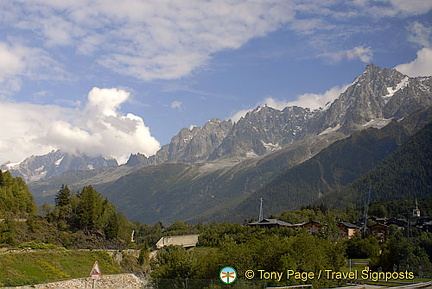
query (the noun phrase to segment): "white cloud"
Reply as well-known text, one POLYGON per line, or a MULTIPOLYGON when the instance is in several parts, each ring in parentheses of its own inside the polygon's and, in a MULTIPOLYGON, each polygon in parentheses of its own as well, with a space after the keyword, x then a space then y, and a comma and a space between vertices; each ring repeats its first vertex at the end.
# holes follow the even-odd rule
POLYGON ((316 31, 321 30, 331 30, 335 28, 335 26, 330 24, 323 20, 318 18, 310 18, 306 19, 298 19, 292 22, 292 23, 289 28, 300 34, 309 35, 314 34, 316 31))
POLYGON ((395 69, 406 75, 413 77, 420 76, 432 76, 432 49, 425 47, 417 52, 417 58, 411 62, 405 64, 401 64, 395 67, 395 69))
POLYGON ((20 55, 12 48, 4 43, 0 43, 0 83, 4 81, 7 78, 14 75, 22 73, 25 67, 25 64, 23 60, 21 55, 20 55))
POLYGON ((370 15, 381 18, 386 17, 398 17, 396 16, 406 17, 424 14, 428 13, 432 8, 432 2, 429 0, 418 0, 414 1, 398 0, 381 0, 377 1, 363 0, 358 1, 354 1, 354 3, 359 10, 356 14, 370 15))
POLYGON ((414 43, 418 44, 422 47, 431 47, 432 42, 432 27, 430 27, 426 26, 419 22, 414 22, 409 26, 410 34, 407 40, 409 40, 414 43))
MULTIPOLYGON (((237 1, 227 0, 211 1, 189 0, 178 1, 156 0, 125 0, 120 3, 116 0, 71 1, 39 0, 16 0, 6 2, 0 7, 1 25, 19 35, 23 32, 31 35, 29 40, 42 45, 54 54, 59 55, 58 47, 89 57, 88 62, 100 65, 117 73, 148 81, 156 79, 177 79, 188 75, 200 68, 209 64, 214 54, 231 49, 237 49, 255 38, 264 36, 279 29, 284 25, 289 29, 305 35, 315 35, 324 30, 333 30, 336 26, 331 22, 331 18, 340 20, 358 16, 378 17, 387 16, 407 16, 427 13, 432 7, 431 0, 406 1, 402 0, 384 0, 376 1, 358 0, 351 3, 340 1, 282 1, 278 0, 258 1, 237 1)), ((345 59, 359 59, 364 62, 369 62, 373 56, 370 47, 358 46, 353 49, 323 55, 336 62, 345 59)))
MULTIPOLYGON (((395 13, 411 15, 417 15, 426 13, 432 9, 432 2, 429 0, 418 0, 414 1, 396 0, 389 0, 390 3, 393 8, 395 13)), ((389 13, 390 16, 393 13, 389 13)))
POLYGON ((67 74, 59 63, 50 57, 47 52, 39 48, 28 47, 20 43, 10 44, 9 43, 0 41, 0 94, 6 95, 21 89, 22 77, 35 80, 58 80, 67 78, 67 74))
MULTIPOLYGON (((309 93, 303 94, 297 97, 297 100, 293 101, 278 100, 271 97, 266 98, 266 99, 258 104, 257 105, 262 106, 266 105, 275 109, 282 110, 288 106, 297 106, 305 108, 309 108, 312 110, 322 108, 331 103, 343 92, 347 89, 349 85, 345 85, 341 86, 337 86, 333 87, 326 91, 322 94, 309 93)), ((230 118, 233 122, 237 122, 240 118, 244 117, 247 113, 253 110, 254 108, 246 109, 235 112, 230 118)))
POLYGON ((0 136, 3 148, 0 152, 0 164, 9 161, 13 162, 20 161, 29 156, 34 154, 36 155, 46 153, 55 148, 45 144, 42 144, 36 140, 38 136, 42 134, 49 124, 53 122, 59 117, 68 118, 70 111, 61 108, 56 106, 48 106, 34 105, 26 103, 20 103, 0 102, 0 112, 2 123, 0 127, 0 136))
POLYGON ((88 93, 88 102, 86 108, 90 113, 94 113, 99 114, 105 116, 117 116, 117 111, 121 103, 125 102, 129 97, 129 93, 123 90, 118 89, 114 88, 110 89, 103 89, 95 87, 88 93))
POLYGON ((171 108, 176 109, 181 109, 183 103, 180 101, 173 101, 170 106, 171 108))
POLYGON ((297 106, 305 108, 309 108, 312 110, 316 109, 323 108, 328 104, 333 102, 337 98, 338 98, 340 94, 346 90, 349 85, 345 85, 343 86, 336 86, 326 91, 322 94, 308 93, 303 94, 297 97, 297 100, 293 101, 289 101, 277 100, 273 98, 266 98, 263 103, 267 105, 276 109, 281 110, 288 106, 297 106))
POLYGON ((352 49, 339 51, 335 52, 328 52, 321 55, 321 57, 323 57, 329 60, 334 63, 336 63, 346 59, 351 60, 359 60, 365 63, 369 63, 372 59, 373 55, 372 49, 369 47, 361 46, 357 46, 352 49))
POLYGON ((237 122, 249 112, 253 110, 255 108, 249 108, 251 109, 246 109, 235 112, 231 117, 228 118, 230 119, 234 122, 237 122))
POLYGON ((8 161, 20 161, 30 155, 38 155, 46 153, 53 149, 60 149, 72 153, 83 153, 93 156, 101 155, 115 158, 121 163, 125 162, 129 154, 140 152, 146 155, 153 155, 159 148, 161 144, 153 137, 141 118, 130 113, 125 115, 119 111, 120 104, 128 100, 129 92, 113 88, 109 89, 94 88, 89 92, 86 107, 82 110, 78 110, 51 105, 52 106, 35 105, 24 103, 0 103, 0 114, 3 119, 7 119, 0 128, 1 139, 0 144, 3 148, 0 152, 0 163, 8 161))
POLYGON ((276 0, 264 1, 234 1, 228 0, 210 1, 187 0, 181 1, 137 0, 123 0, 120 6, 118 0, 68 1, 36 0, 30 2, 23 0, 18 0, 8 4, 8 11, 13 10, 16 20, 13 27, 34 32, 44 43, 45 47, 50 48, 57 46, 71 46, 80 54, 95 56, 97 63, 118 73, 145 80, 162 79, 176 79, 187 75, 196 69, 208 63, 214 53, 229 49, 237 49, 253 38, 260 37, 278 29, 283 24, 293 19, 294 13, 289 2, 276 0))

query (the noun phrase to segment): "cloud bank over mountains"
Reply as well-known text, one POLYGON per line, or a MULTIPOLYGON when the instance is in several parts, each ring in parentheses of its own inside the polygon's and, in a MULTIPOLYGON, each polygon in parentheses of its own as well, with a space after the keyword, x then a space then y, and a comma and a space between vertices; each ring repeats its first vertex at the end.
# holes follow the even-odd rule
POLYGON ((43 154, 52 149, 59 149, 73 154, 82 153, 92 156, 114 157, 120 163, 126 162, 129 154, 139 152, 148 155, 152 155, 160 148, 160 144, 151 134, 149 129, 144 123, 142 118, 131 113, 125 114, 121 113, 119 109, 121 104, 127 101, 129 97, 129 92, 115 88, 103 89, 95 87, 89 92, 86 105, 83 109, 74 109, 51 105, 38 105, 23 103, 1 103, 0 108, 0 115, 9 121, 3 123, 1 130, 3 136, 0 142, 0 159, 6 161, 10 156, 14 156, 21 160, 33 154, 43 154))

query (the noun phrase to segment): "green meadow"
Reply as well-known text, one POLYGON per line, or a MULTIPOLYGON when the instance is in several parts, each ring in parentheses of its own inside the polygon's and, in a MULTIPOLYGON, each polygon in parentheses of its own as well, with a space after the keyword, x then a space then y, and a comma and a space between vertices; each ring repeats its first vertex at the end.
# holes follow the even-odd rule
POLYGON ((38 284, 68 279, 86 277, 90 277, 90 272, 95 261, 98 261, 102 274, 108 274, 123 273, 121 269, 106 252, 98 251, 83 251, 60 249, 47 249, 49 250, 15 251, 10 251, 6 253, 0 253, 0 262, 2 270, 0 270, 0 286, 17 286, 31 284, 38 284))

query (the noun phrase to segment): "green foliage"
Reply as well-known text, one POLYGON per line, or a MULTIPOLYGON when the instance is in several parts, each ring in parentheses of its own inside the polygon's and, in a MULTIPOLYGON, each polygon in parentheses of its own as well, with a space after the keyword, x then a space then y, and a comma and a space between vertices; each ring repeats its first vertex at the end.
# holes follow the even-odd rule
POLYGON ((184 248, 177 246, 168 246, 168 247, 161 249, 158 253, 156 258, 151 260, 151 266, 153 270, 151 274, 152 278, 157 279, 188 279, 196 277, 197 267, 198 263, 194 255, 190 251, 186 251, 184 248))
POLYGON ((8 216, 19 217, 24 217, 36 214, 37 210, 37 206, 34 201, 33 197, 30 193, 26 184, 20 177, 13 178, 9 171, 3 172, 0 169, 0 217, 8 216))
POLYGON ((0 222, 0 243, 7 244, 12 246, 16 246, 19 242, 18 235, 15 224, 16 223, 8 218, 7 218, 2 222, 0 222))
POLYGON ((34 241, 30 241, 28 242, 20 243, 19 248, 26 249, 40 249, 38 250, 47 249, 59 249, 59 246, 53 245, 55 244, 45 243, 41 243, 34 241))
POLYGON ((55 197, 55 206, 58 207, 68 206, 70 203, 70 198, 71 194, 69 188, 65 185, 63 184, 61 188, 55 197))
POLYGON ((2 264, 2 270, 0 270, 0 282, 5 286, 17 286, 29 284, 39 284, 62 279, 85 277, 89 277, 89 273, 95 261, 98 261, 103 274, 110 274, 121 273, 122 269, 114 263, 107 253, 103 252, 89 252, 61 250, 37 250, 39 251, 19 252, 7 254, 0 254, 0 264, 2 264))
POLYGON ((382 254, 373 260, 372 267, 377 268, 379 267, 386 271, 392 271, 395 269, 401 271, 405 270, 412 271, 418 274, 420 270, 430 273, 432 272, 432 265, 431 263, 432 257, 430 249, 432 246, 432 233, 424 233, 417 237, 404 237, 400 231, 395 231, 393 235, 383 246, 382 254))
POLYGON ((24 182, 19 178, 13 179, 9 172, 1 173, 0 197, 0 205, 8 204, 9 211, 2 210, 4 219, 0 221, 0 244, 7 244, 11 246, 17 246, 24 243, 40 246, 48 244, 70 248, 114 248, 124 248, 130 241, 131 232, 137 227, 128 221, 124 215, 117 212, 114 205, 105 199, 91 186, 85 187, 77 194, 72 194, 66 185, 62 185, 56 196, 54 209, 48 204, 44 205, 45 216, 36 216, 31 195, 28 191, 24 182), (3 191, 8 192, 20 199, 25 200, 20 194, 25 193, 31 201, 24 210, 20 209, 19 200, 9 199, 3 191), (9 202, 16 202, 18 206, 9 205, 9 202), (22 219, 18 217, 27 217, 22 219))
MULTIPOLYGON (((275 234, 269 234, 263 235, 258 238, 253 237, 238 244, 229 239, 220 242, 220 246, 216 249, 195 249, 187 251, 180 247, 167 247, 158 252, 157 258, 151 264, 153 270, 152 277, 156 284, 162 284, 164 279, 178 279, 182 280, 189 279, 218 279, 220 270, 225 266, 232 266, 237 270, 238 276, 244 276, 246 270, 284 271, 288 269, 305 272, 317 272, 322 269, 329 269, 338 270, 343 264, 345 259, 343 245, 325 240, 305 233, 294 236, 282 236, 275 234)), ((280 281, 270 281, 268 285, 289 285, 300 284, 301 280, 285 279, 280 281)), ((328 286, 337 284, 332 280, 312 280, 313 286, 328 286)))
MULTIPOLYGON (((343 206, 349 203, 364 203, 364 197, 359 198, 359 193, 368 191, 369 185, 371 185, 372 196, 372 200, 376 202, 420 198, 424 198, 429 196, 432 189, 432 124, 428 124, 415 135, 408 140, 401 146, 388 156, 374 168, 357 180, 331 196, 332 199, 337 200, 336 205, 343 206)), ((378 215, 383 215, 387 213, 393 214, 381 208, 374 207, 373 212, 378 215)))
POLYGON ((85 231, 91 231, 100 228, 100 217, 103 211, 103 200, 101 196, 92 186, 88 186, 83 188, 81 192, 77 196, 79 201, 75 209, 76 213, 75 219, 76 217, 77 227, 85 231))
POLYGON ((366 238, 362 239, 358 236, 351 239, 347 242, 347 256, 349 259, 368 258, 372 259, 378 257, 380 253, 380 248, 378 240, 375 238, 370 236, 366 238))
MULTIPOLYGON (((114 205, 105 199, 91 186, 86 186, 77 194, 71 194, 67 186, 63 185, 56 196, 55 203, 55 210, 51 213, 47 215, 50 222, 56 223, 59 229, 65 231, 71 230, 76 232, 81 230, 86 234, 103 233, 104 237, 110 240, 119 237, 121 227, 127 227, 128 221, 121 214, 117 213, 114 205)), ((122 237, 127 240, 130 236, 131 230, 122 237)))

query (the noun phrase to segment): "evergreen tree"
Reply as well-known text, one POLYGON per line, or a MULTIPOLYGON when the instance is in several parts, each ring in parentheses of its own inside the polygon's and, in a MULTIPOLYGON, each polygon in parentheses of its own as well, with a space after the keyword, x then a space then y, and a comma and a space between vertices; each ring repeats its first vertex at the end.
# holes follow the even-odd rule
POLYGON ((30 193, 26 184, 20 177, 15 178, 11 175, 9 171, 3 172, 0 171, 0 214, 4 215, 19 216, 25 216, 32 215, 36 214, 37 210, 37 206, 34 201, 33 197, 30 193))
POLYGON ((70 204, 70 200, 71 194, 69 189, 68 186, 63 184, 61 188, 58 192, 55 197, 55 206, 57 207, 61 207, 66 206, 70 204))
POLYGON ((79 228, 87 232, 93 230, 98 229, 98 222, 103 211, 102 204, 103 201, 100 194, 91 186, 84 187, 78 195, 78 199, 77 218, 79 228))

